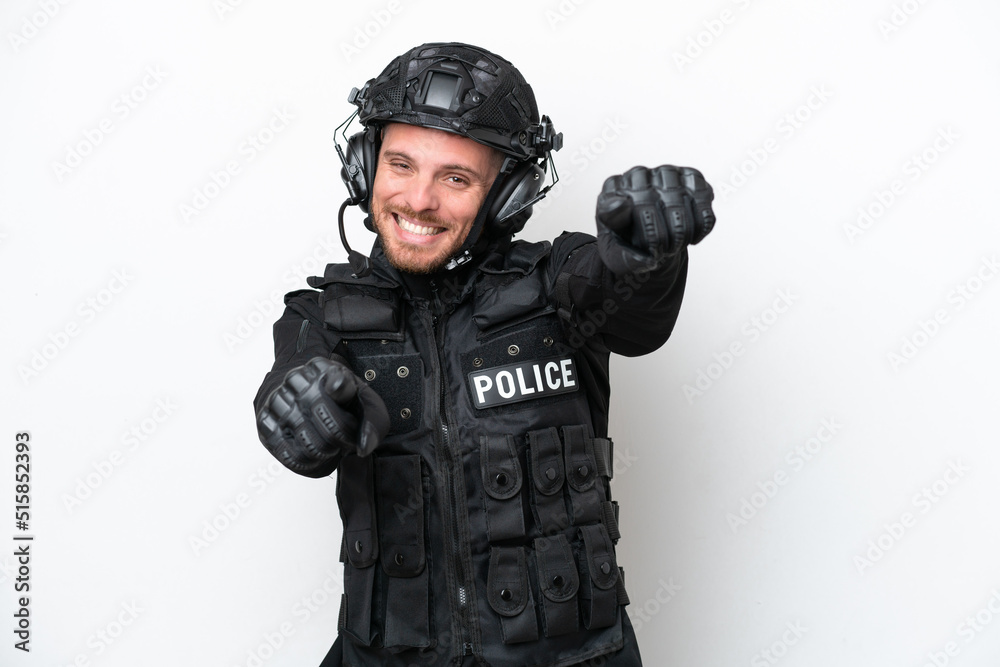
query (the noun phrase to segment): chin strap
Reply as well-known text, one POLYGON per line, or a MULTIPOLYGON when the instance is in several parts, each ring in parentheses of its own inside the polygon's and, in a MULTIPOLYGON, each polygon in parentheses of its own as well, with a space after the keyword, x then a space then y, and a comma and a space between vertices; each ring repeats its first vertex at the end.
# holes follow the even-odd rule
POLYGON ((342 243, 348 254, 348 259, 354 272, 354 278, 363 278, 369 275, 372 271, 372 267, 370 258, 359 252, 352 249, 349 245, 346 236, 344 224, 344 213, 347 207, 352 204, 352 199, 347 199, 342 204, 338 213, 338 223, 340 236, 342 243))
POLYGON ((476 254, 484 249, 489 239, 484 235, 487 215, 491 208, 507 175, 512 172, 518 161, 507 155, 500 170, 491 187, 463 244, 452 258, 444 265, 443 270, 449 271, 459 267, 471 260, 476 254))

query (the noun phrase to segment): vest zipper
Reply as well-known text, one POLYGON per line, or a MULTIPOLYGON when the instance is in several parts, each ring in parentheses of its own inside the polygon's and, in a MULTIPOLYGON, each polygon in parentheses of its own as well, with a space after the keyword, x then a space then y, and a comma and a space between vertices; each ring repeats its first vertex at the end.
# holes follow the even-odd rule
MULTIPOLYGON (((439 340, 439 332, 444 315, 434 314, 432 321, 435 346, 438 358, 441 450, 437 461, 443 468, 443 478, 446 484, 450 508, 449 514, 452 551, 449 558, 451 567, 456 577, 456 594, 458 606, 459 632, 455 645, 461 644, 463 657, 474 653, 474 643, 473 616, 469 600, 470 581, 463 556, 459 512, 460 505, 456 487, 456 476, 463 474, 461 462, 457 461, 450 442, 450 424, 443 356, 443 341, 439 340)), ((435 312, 440 312, 440 304, 435 297, 435 312)), ((437 295, 435 287, 432 282, 432 288, 437 295)))

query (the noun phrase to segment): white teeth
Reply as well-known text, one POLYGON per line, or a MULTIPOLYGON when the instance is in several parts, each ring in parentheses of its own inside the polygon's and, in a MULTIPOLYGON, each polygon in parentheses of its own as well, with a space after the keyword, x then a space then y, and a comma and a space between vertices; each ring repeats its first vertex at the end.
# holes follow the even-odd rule
POLYGON ((418 225, 407 220, 397 214, 395 217, 398 224, 402 229, 410 233, 418 235, 433 235, 438 234, 444 231, 443 229, 434 227, 429 227, 418 225))

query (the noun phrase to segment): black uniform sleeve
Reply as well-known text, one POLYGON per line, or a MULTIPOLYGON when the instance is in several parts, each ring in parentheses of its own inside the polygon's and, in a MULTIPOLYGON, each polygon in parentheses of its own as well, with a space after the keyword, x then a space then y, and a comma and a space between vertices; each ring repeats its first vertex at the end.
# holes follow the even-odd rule
POLYGON ((271 370, 266 375, 253 401, 256 414, 263 402, 281 383, 288 371, 303 365, 311 359, 317 356, 344 362, 343 358, 333 352, 340 339, 335 333, 324 326, 322 312, 318 302, 320 293, 314 290, 301 290, 285 295, 286 306, 281 318, 273 325, 275 360, 271 370))
POLYGON ((641 270, 625 275, 616 275, 605 266, 599 255, 596 238, 588 234, 563 232, 553 243, 549 273, 552 298, 560 314, 574 330, 573 338, 580 344, 602 345, 612 352, 626 356, 637 356, 654 351, 667 340, 672 331, 680 309, 687 275, 687 250, 683 249, 651 270, 641 270))

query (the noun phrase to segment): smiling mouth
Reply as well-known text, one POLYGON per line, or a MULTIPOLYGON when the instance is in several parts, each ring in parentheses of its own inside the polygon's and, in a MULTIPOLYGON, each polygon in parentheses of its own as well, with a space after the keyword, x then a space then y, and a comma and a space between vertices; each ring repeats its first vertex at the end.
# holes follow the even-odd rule
POLYGON ((393 216, 398 226, 405 231, 415 235, 424 236, 431 236, 439 234, 446 230, 440 227, 423 226, 404 218, 397 213, 392 213, 393 216))

